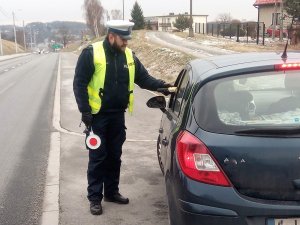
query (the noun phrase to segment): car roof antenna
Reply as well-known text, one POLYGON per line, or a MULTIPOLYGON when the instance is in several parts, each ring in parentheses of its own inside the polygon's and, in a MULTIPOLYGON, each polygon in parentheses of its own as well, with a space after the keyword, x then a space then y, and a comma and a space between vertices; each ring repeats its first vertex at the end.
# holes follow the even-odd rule
POLYGON ((296 16, 293 16, 291 24, 289 29, 288 30, 288 36, 284 50, 283 54, 281 56, 282 59, 285 60, 287 59, 287 52, 288 42, 290 38, 293 25, 295 17, 296 16))

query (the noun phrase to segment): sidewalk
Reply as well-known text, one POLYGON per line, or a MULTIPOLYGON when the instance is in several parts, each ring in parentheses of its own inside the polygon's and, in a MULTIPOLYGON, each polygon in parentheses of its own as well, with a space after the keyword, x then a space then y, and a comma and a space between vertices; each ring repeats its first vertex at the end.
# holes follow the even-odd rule
POLYGON ((61 127, 74 133, 61 132, 60 179, 60 192, 59 196, 60 218, 60 225, 123 225, 164 225, 168 224, 168 211, 166 199, 164 180, 159 168, 156 155, 156 141, 161 113, 159 110, 151 109, 147 109, 145 101, 154 95, 146 91, 136 88, 134 116, 129 118, 126 114, 127 138, 123 148, 120 188, 120 192, 125 196, 129 197, 130 201, 129 205, 120 205, 112 203, 102 202, 103 214, 100 216, 94 216, 89 213, 89 203, 86 197, 87 193, 87 182, 86 175, 88 159, 88 152, 84 147, 84 137, 82 134, 84 127, 79 127, 80 120, 81 116, 76 105, 72 89, 72 85, 75 67, 78 56, 70 53, 61 53, 61 127))

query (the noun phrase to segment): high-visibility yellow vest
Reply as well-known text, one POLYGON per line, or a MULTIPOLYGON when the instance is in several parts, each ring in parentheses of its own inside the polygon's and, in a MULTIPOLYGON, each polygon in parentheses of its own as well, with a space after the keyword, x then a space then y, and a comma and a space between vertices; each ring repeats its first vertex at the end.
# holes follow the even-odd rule
MULTIPOLYGON (((97 42, 93 44, 93 55, 94 61, 95 71, 88 85, 89 104, 92 110, 92 114, 96 114, 100 111, 101 105, 101 98, 100 94, 102 93, 104 87, 106 72, 106 58, 104 49, 103 42, 97 42)), ((135 69, 135 65, 132 51, 128 47, 125 50, 126 59, 129 73, 129 88, 128 86, 129 94, 129 99, 128 110, 131 115, 133 111, 133 106, 134 98, 133 93, 134 85, 135 69)))

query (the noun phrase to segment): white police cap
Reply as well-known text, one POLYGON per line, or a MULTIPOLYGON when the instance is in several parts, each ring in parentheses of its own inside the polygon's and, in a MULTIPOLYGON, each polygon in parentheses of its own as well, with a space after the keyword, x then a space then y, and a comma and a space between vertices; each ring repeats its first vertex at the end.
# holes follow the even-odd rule
POLYGON ((114 33, 118 35, 123 39, 128 40, 132 39, 131 38, 132 27, 134 26, 134 23, 127 20, 109 20, 111 21, 107 21, 106 26, 108 28, 108 32, 110 32, 114 33))

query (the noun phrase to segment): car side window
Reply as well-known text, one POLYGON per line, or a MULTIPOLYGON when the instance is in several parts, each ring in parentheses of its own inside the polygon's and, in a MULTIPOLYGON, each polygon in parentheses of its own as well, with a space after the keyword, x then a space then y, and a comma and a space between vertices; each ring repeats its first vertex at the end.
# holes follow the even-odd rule
POLYGON ((188 71, 184 71, 186 72, 182 75, 179 85, 177 85, 177 92, 175 93, 173 109, 174 113, 178 116, 179 116, 183 100, 183 97, 187 86, 189 82, 189 78, 188 71))
MULTIPOLYGON (((175 83, 174 84, 175 87, 178 87, 181 80, 181 79, 185 73, 187 71, 184 69, 182 70, 181 71, 176 79, 175 83)), ((169 106, 169 108, 173 109, 175 96, 176 95, 176 91, 175 93, 172 93, 170 97, 169 106)))

